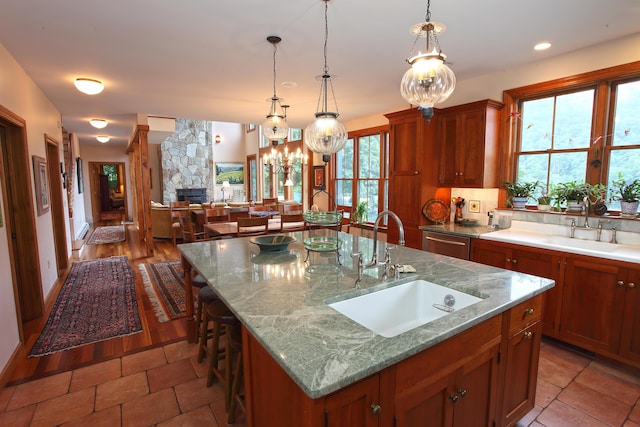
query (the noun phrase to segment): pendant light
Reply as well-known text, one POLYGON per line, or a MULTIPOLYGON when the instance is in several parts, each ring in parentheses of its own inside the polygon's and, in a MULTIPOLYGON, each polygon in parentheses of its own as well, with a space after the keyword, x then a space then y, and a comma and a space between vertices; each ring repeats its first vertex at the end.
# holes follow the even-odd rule
POLYGON ((433 114, 434 105, 447 99, 455 89, 456 79, 454 73, 445 63, 446 56, 442 53, 438 40, 437 35, 445 31, 445 25, 438 22, 431 22, 430 7, 430 0, 427 0, 426 22, 422 22, 411 27, 410 32, 416 36, 414 47, 420 37, 424 37, 426 41, 425 53, 420 53, 406 60, 412 66, 404 75, 401 82, 401 95, 410 104, 419 106, 422 111, 422 116, 429 122, 433 114))
POLYGON ((271 141, 276 141, 285 139, 288 134, 289 128, 286 121, 286 109, 288 106, 281 104, 281 99, 276 96, 276 59, 277 45, 281 40, 281 38, 277 36, 268 36, 267 41, 273 45, 273 96, 266 100, 271 102, 271 106, 270 111, 262 125, 263 136, 271 141))
POLYGON ((327 17, 328 3, 331 0, 322 0, 325 4, 325 9, 324 13, 325 19, 324 62, 323 74, 317 78, 321 82, 321 90, 315 115, 316 119, 305 128, 304 137, 304 142, 311 151, 322 154, 324 163, 329 161, 330 155, 343 149, 347 141, 347 131, 344 125, 336 119, 339 115, 327 62, 328 21, 327 17), (329 91, 333 100, 335 108, 335 112, 328 111, 329 91))

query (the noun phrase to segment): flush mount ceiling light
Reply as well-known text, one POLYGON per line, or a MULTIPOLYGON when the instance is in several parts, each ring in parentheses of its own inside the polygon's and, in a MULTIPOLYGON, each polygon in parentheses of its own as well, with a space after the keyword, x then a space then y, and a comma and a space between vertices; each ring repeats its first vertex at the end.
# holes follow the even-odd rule
POLYGON ((551 47, 551 43, 547 42, 540 42, 534 46, 534 49, 539 51, 548 49, 551 47))
POLYGON ((103 91, 104 87, 103 83, 99 81, 94 79, 84 78, 77 78, 74 82, 75 87, 80 91, 86 94, 91 95, 99 94, 103 91))
POLYGON ((445 63, 446 56, 442 53, 438 40, 437 35, 445 31, 445 25, 438 22, 431 22, 430 7, 430 0, 428 0, 425 21, 411 27, 411 33, 416 36, 411 54, 420 37, 424 37, 426 41, 425 53, 420 53, 406 60, 412 66, 404 75, 401 82, 401 95, 410 104, 419 106, 422 112, 422 116, 429 122, 433 114, 434 105, 447 99, 455 89, 456 81, 454 73, 445 63))
POLYGON ((99 142, 104 143, 108 142, 110 139, 110 137, 106 136, 97 136, 96 138, 99 142))
POLYGON ((316 79, 321 80, 321 90, 315 115, 316 119, 307 126, 304 133, 304 142, 311 151, 322 154, 324 163, 329 161, 330 155, 343 149, 347 141, 347 131, 344 125, 336 119, 339 115, 332 84, 332 77, 329 73, 327 62, 328 18, 327 20, 328 0, 322 0, 325 4, 325 9, 324 13, 325 21, 324 62, 323 74, 316 79), (329 91, 330 90, 335 108, 335 112, 328 111, 329 91))
POLYGON ((286 109, 288 106, 281 104, 282 99, 278 98, 276 94, 276 59, 277 45, 281 40, 281 38, 277 36, 268 36, 267 41, 273 45, 273 96, 266 100, 271 102, 271 106, 270 111, 262 125, 263 136, 271 141, 283 140, 287 137, 289 129, 286 120, 286 109))
POLYGON ((89 122, 94 128, 101 129, 105 128, 108 124, 108 121, 104 119, 90 119, 89 122))

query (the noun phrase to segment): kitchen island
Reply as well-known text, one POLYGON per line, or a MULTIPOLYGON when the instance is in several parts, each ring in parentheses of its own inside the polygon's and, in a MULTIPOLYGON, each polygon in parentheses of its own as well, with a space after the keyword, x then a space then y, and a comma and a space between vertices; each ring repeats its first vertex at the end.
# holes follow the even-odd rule
MULTIPOLYGON (((386 395, 393 388, 396 399, 412 387, 425 384, 435 378, 433 373, 419 367, 421 363, 440 368, 440 372, 448 375, 478 359, 476 351, 491 354, 489 388, 493 397, 502 391, 506 373, 496 365, 507 348, 507 340, 516 326, 528 327, 535 323, 541 307, 523 308, 524 314, 507 314, 533 300, 554 285, 554 281, 401 247, 391 250, 393 262, 414 266, 416 273, 402 273, 400 279, 383 280, 383 267, 365 270, 359 289, 354 287, 358 274, 350 254, 361 251, 365 263, 370 259, 373 243, 371 239, 339 233, 342 244, 339 251, 342 265, 336 264, 336 253, 307 252, 301 242, 310 234, 327 233, 335 236, 336 231, 316 230, 291 234, 297 238, 286 253, 264 254, 247 238, 220 240, 179 245, 186 271, 190 265, 206 279, 242 323, 248 425, 324 425, 336 397, 362 384, 370 385, 371 377, 382 392, 374 398, 383 402, 395 399, 386 395), (330 303, 372 292, 418 278, 461 291, 482 298, 479 302, 392 338, 383 338, 329 307, 330 303), (403 370, 401 361, 411 373, 411 363, 417 364, 419 373, 416 379, 401 380, 403 370), (418 358, 441 348, 446 353, 421 362, 418 358), (530 314, 532 322, 517 319, 530 314)), ((400 406, 398 401, 389 405, 365 402, 375 417, 381 414, 380 425, 387 425, 382 420, 395 415, 379 407, 400 406)), ((490 415, 501 425, 503 402, 490 401, 490 415)), ((384 259, 385 242, 378 242, 378 259, 384 259)), ((535 379, 528 378, 527 393, 531 398, 531 380, 535 392, 535 379)), ((539 333, 531 343, 539 342, 539 333)), ((531 331, 522 335, 531 338, 531 331)))

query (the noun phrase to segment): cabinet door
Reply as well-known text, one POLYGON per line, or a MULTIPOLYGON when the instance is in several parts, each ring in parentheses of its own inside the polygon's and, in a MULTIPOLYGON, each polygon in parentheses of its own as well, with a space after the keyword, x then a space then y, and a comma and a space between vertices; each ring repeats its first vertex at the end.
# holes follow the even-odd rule
POLYGON ((454 403, 454 426, 461 427, 485 427, 491 425, 495 417, 495 401, 498 373, 497 357, 499 346, 497 345, 491 349, 481 354, 465 365, 458 371, 452 391, 459 397, 454 403))
POLYGON ((510 269, 512 264, 506 260, 511 260, 511 251, 508 247, 488 241, 480 239, 472 239, 471 261, 500 268, 510 269))
POLYGON ((455 373, 440 378, 434 381, 419 384, 397 395, 395 399, 396 427, 410 427, 414 426, 435 427, 440 427, 451 426, 453 423, 454 400, 458 401, 459 397, 452 389, 452 385, 455 381, 455 373))
POLYGON ((457 183, 462 186, 469 187, 482 187, 484 182, 485 162, 485 110, 481 110, 463 114, 459 121, 458 126, 461 144, 457 161, 457 171, 458 169, 457 183))
POLYGON ((617 353, 619 345, 625 294, 624 283, 620 279, 620 268, 615 265, 591 262, 586 259, 575 258, 568 256, 563 291, 561 321, 559 332, 561 337, 570 343, 598 352, 617 353), (618 285, 619 280, 623 285, 618 285))
POLYGON ((535 396, 537 381, 538 364, 542 330, 542 323, 538 322, 510 337, 507 343, 503 406, 502 412, 504 425, 513 425, 530 411, 535 406, 535 396))
POLYGON ((439 142, 440 147, 439 170, 438 181, 440 185, 448 185, 452 186, 457 184, 459 172, 458 168, 459 146, 462 142, 458 140, 457 131, 457 116, 453 114, 440 116, 439 142))
POLYGON ((326 398, 325 405, 325 418, 327 427, 370 427, 378 425, 378 414, 375 405, 379 405, 379 376, 375 375, 350 386, 326 398))
POLYGON ((624 317, 622 331, 622 337, 620 347, 620 356, 639 364, 640 362, 640 270, 632 269, 627 269, 625 274, 626 278, 624 285, 626 289, 625 294, 625 298, 624 317))

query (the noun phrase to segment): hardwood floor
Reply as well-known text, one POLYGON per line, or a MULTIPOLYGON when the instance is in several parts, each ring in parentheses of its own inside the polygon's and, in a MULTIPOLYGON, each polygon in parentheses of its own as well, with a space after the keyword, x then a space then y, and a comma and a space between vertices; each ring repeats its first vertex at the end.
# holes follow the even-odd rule
MULTIPOLYGON (((45 356, 28 358, 28 353, 38 337, 46 321, 59 292, 67 276, 70 266, 59 279, 46 302, 45 315, 40 319, 25 324, 25 337, 26 342, 24 354, 20 355, 16 368, 9 380, 9 386, 119 357, 142 350, 161 346, 170 343, 186 339, 185 323, 183 319, 159 323, 144 289, 144 285, 138 269, 138 264, 180 258, 179 252, 172 244, 171 240, 154 239, 154 257, 145 257, 139 242, 137 229, 132 225, 125 225, 126 241, 113 244, 83 245, 81 251, 74 251, 74 261, 95 259, 113 256, 127 256, 135 275, 135 285, 139 311, 143 331, 137 334, 112 339, 45 356)), ((119 220, 101 221, 98 225, 119 225, 119 220)), ((85 241, 89 237, 93 229, 86 234, 85 241)))

